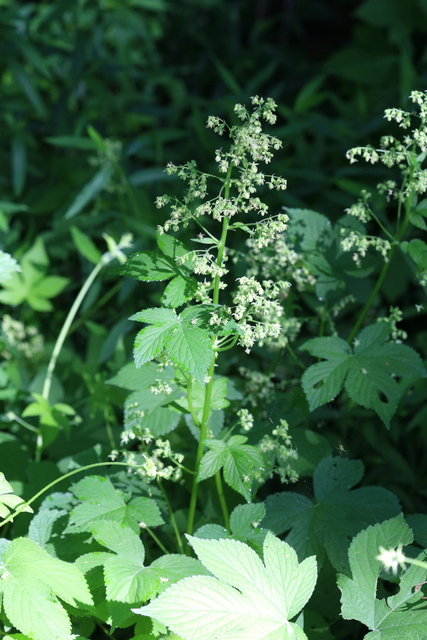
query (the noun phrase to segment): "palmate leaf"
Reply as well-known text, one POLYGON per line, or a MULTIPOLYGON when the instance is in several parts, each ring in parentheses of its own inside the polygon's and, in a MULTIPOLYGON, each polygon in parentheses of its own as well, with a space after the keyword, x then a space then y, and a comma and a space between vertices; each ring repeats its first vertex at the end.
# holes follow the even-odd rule
POLYGON ((352 400, 358 404, 375 411, 388 428, 403 390, 400 384, 395 380, 396 376, 406 378, 426 376, 421 357, 411 348, 405 345, 387 341, 390 331, 389 325, 379 323, 367 327, 360 333, 352 349, 348 343, 337 337, 316 338, 308 341, 300 348, 308 351, 312 356, 325 359, 307 368, 302 377, 302 385, 308 400, 311 411, 333 400, 344 387, 352 400))
POLYGON ((104 520, 125 524, 135 531, 139 532, 139 523, 143 522, 145 526, 153 527, 164 523, 155 501, 149 498, 135 497, 130 500, 120 491, 114 488, 110 480, 101 476, 91 476, 83 479, 72 487, 73 494, 81 500, 81 504, 77 505, 71 513, 68 526, 64 533, 90 532, 95 521, 104 520))
POLYGON ((263 460, 258 450, 253 446, 245 444, 248 439, 244 436, 237 435, 232 437, 227 441, 214 439, 204 442, 210 450, 202 456, 198 477, 198 481, 203 480, 213 475, 223 467, 224 480, 235 490, 245 497, 249 503, 251 499, 251 484, 254 468, 263 466, 263 460))
POLYGON ((336 571, 349 572, 347 552, 350 541, 357 533, 367 526, 394 516, 400 512, 398 500, 392 493, 381 487, 366 487, 350 490, 362 479, 364 469, 361 461, 351 461, 340 457, 334 458, 328 457, 317 466, 313 476, 314 490, 314 501, 298 493, 285 492, 269 496, 266 501, 266 516, 260 526, 271 529, 277 536, 289 530, 286 540, 297 551, 300 560, 312 554, 317 556, 319 563, 322 563, 326 554, 336 571))
POLYGON ((137 368, 152 360, 164 349, 171 360, 180 367, 191 374, 200 384, 204 385, 206 375, 213 358, 212 341, 204 318, 206 311, 202 304, 196 307, 185 309, 179 316, 171 309, 154 308, 140 311, 129 318, 133 320, 148 323, 152 325, 141 330, 136 336, 134 348, 134 360, 137 368), (198 321, 204 319, 201 328, 196 326, 198 321))
MULTIPOLYGON (((380 545, 387 549, 412 543, 413 538, 412 533, 404 521, 403 515, 368 528, 360 533, 351 543, 349 551, 349 560, 352 574, 352 578, 342 575, 338 575, 338 586, 341 591, 342 615, 344 619, 357 619, 372 630, 364 636, 365 640, 425 640, 427 627, 427 609, 421 590, 415 593, 415 587, 425 580, 425 569, 413 566, 401 576, 398 594, 383 599, 377 599, 378 580, 383 565, 376 559, 380 545)), ((418 559, 425 561, 427 556, 424 550, 418 559)))
POLYGON ((92 597, 83 576, 77 567, 52 557, 29 538, 18 538, 11 542, 7 547, 1 569, 0 592, 2 596, 5 613, 14 626, 34 640, 57 640, 58 636, 68 637, 71 633, 71 623, 67 613, 59 601, 58 598, 75 607, 86 608, 92 604, 92 597))
POLYGON ((302 629, 290 620, 295 617, 311 597, 317 578, 316 561, 314 557, 308 558, 299 564, 294 550, 287 544, 277 539, 269 532, 266 536, 263 547, 264 564, 254 550, 239 541, 231 540, 208 540, 187 536, 188 540, 202 563, 215 577, 196 576, 184 579, 168 589, 150 604, 133 611, 142 615, 147 615, 167 625, 172 632, 187 640, 306 640, 306 636, 302 629))

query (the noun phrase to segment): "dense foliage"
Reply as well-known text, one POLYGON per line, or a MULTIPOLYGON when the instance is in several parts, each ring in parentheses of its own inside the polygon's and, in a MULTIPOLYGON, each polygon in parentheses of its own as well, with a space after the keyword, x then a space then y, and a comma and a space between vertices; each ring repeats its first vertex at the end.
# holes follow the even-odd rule
POLYGON ((0 300, 2 304, 0 382, 0 638, 6 640, 115 639, 254 640, 424 639, 426 626, 426 398, 427 186, 426 1, 384 0, 270 3, 244 0, 89 0, 30 3, 6 0, 2 4, 1 107, 0 300))

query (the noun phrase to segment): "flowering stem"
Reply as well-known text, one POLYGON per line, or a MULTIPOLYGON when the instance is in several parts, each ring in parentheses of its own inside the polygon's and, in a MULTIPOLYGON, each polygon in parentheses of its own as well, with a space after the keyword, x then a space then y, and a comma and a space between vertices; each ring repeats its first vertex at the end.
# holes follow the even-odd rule
MULTIPOLYGON (((205 391, 204 404, 202 417, 200 425, 200 435, 196 457, 195 470, 195 476, 193 482, 191 494, 187 525, 187 533, 191 535, 193 530, 195 512, 196 508, 198 489, 198 475, 201 459, 203 455, 207 433, 213 385, 216 354, 214 354, 208 373, 208 381, 205 391)), ((229 218, 224 216, 223 220, 221 237, 218 246, 218 251, 216 265, 220 268, 222 267, 229 223, 229 218)), ((213 296, 212 300, 214 304, 218 304, 219 300, 220 283, 221 279, 218 273, 214 279, 213 296)), ((230 189, 231 175, 234 163, 230 163, 225 181, 225 199, 228 200, 230 189)), ((228 512, 225 503, 225 498, 221 499, 222 490, 221 477, 216 481, 221 507, 227 514, 225 519, 228 521, 228 512)), ((212 347, 216 339, 212 338, 212 347)))
MULTIPOLYGON (((366 304, 358 318, 356 323, 347 341, 350 344, 358 333, 360 327, 375 299, 382 285, 391 262, 392 258, 401 238, 405 232, 409 222, 409 215, 411 210, 412 198, 410 193, 406 201, 405 212, 405 216, 396 234, 393 245, 387 257, 387 262, 385 262, 379 276, 374 288, 366 304)), ((412 182, 414 172, 414 168, 412 165, 408 181, 410 186, 412 182)))

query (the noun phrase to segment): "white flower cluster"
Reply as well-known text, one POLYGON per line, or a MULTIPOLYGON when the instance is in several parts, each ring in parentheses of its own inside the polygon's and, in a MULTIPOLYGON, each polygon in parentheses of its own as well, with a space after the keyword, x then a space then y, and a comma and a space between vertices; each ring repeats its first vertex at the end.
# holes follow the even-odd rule
POLYGON ((359 200, 350 207, 345 209, 345 213, 352 216, 357 218, 363 223, 367 223, 371 220, 372 214, 368 202, 372 194, 363 189, 360 194, 359 200))
POLYGON ((149 391, 155 395, 158 395, 163 393, 165 396, 170 395, 172 392, 172 388, 167 382, 163 382, 161 379, 157 379, 154 384, 149 387, 149 391))
POLYGON ((241 408, 237 413, 239 420, 240 425, 243 429, 243 430, 247 432, 247 431, 251 430, 254 424, 254 420, 253 416, 247 409, 243 408, 241 408))
POLYGON ((388 261, 388 254, 391 248, 391 245, 389 241, 375 236, 369 236, 363 235, 355 231, 349 231, 346 229, 342 229, 341 233, 346 236, 342 238, 340 245, 344 252, 354 251, 353 255, 353 259, 357 266, 361 267, 361 259, 365 257, 369 248, 372 248, 382 255, 386 262, 388 261))
POLYGON ((254 236, 254 241, 258 249, 261 249, 267 246, 279 238, 286 229, 289 218, 286 214, 279 214, 276 216, 268 219, 257 224, 256 230, 254 236))
POLYGON ((170 204, 171 212, 169 219, 157 228, 160 234, 167 232, 171 229, 176 232, 180 225, 186 227, 191 219, 209 216, 218 221, 235 216, 238 212, 245 213, 254 211, 265 217, 269 208, 256 195, 257 189, 265 183, 269 189, 284 190, 287 186, 286 180, 280 177, 266 174, 259 169, 259 162, 270 163, 274 150, 280 149, 282 144, 279 139, 262 132, 262 119, 272 125, 276 119, 275 113, 276 105, 272 99, 265 100, 256 96, 251 98, 253 109, 250 113, 244 106, 237 104, 234 109, 242 124, 230 127, 220 117, 210 116, 207 121, 207 127, 214 130, 220 136, 227 130, 232 143, 228 150, 216 149, 215 158, 218 165, 219 176, 210 176, 198 170, 195 161, 179 166, 169 163, 166 170, 169 175, 175 175, 188 183, 188 190, 182 202, 175 197, 165 195, 156 198, 156 206, 160 208, 170 204), (195 200, 204 200, 207 195, 207 184, 208 178, 216 179, 223 184, 227 181, 234 191, 235 195, 225 198, 221 188, 219 194, 208 202, 202 202, 196 208, 188 206, 195 200), (235 166, 239 172, 238 178, 231 178, 231 171, 235 166))
POLYGON ((278 474, 282 483, 294 483, 298 481, 299 477, 297 473, 292 467, 291 461, 298 458, 297 451, 292 448, 292 440, 289 431, 289 426, 286 420, 281 419, 278 426, 272 430, 272 436, 266 434, 258 445, 264 457, 268 471, 268 477, 271 478, 274 473, 278 474))
MULTIPOLYGON (((176 482, 180 480, 182 476, 181 464, 184 458, 182 454, 173 452, 169 440, 156 439, 155 444, 155 448, 150 452, 145 453, 131 452, 124 452, 124 462, 129 464, 129 472, 134 471, 133 467, 139 467, 135 472, 149 483, 155 480, 168 480, 176 482), (172 465, 167 465, 162 461, 167 458, 171 460, 172 465)), ((117 457, 117 452, 113 452, 113 456, 117 457)))
POLYGON ((33 359, 42 355, 44 350, 44 339, 35 326, 26 326, 21 322, 12 318, 9 314, 5 314, 2 319, 1 323, 0 344, 2 348, 1 352, 1 356, 10 361, 15 354, 16 357, 16 352, 20 353, 25 359, 33 359))
POLYGON ((412 174, 410 183, 403 192, 404 197, 408 195, 412 189, 419 193, 425 193, 427 189, 427 172, 420 167, 419 156, 427 151, 427 92, 413 91, 410 96, 411 101, 419 107, 419 113, 413 113, 395 108, 385 109, 385 118, 389 121, 396 121, 400 127, 406 130, 410 129, 413 117, 419 116, 419 126, 414 128, 403 137, 403 141, 398 140, 392 136, 388 135, 381 138, 381 149, 376 149, 370 145, 363 147, 356 147, 348 151, 346 156, 351 163, 357 162, 359 156, 373 164, 380 161, 388 167, 398 166, 404 172, 404 177, 408 177, 411 170, 412 174))

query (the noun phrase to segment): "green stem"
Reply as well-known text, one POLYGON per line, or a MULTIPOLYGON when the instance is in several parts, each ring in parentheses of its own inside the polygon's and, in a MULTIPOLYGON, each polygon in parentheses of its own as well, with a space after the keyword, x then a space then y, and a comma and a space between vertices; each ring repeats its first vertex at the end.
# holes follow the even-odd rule
POLYGON ((182 540, 178 528, 176 521, 169 499, 165 490, 160 480, 158 478, 158 484, 161 490, 167 505, 171 520, 174 530, 176 538, 180 553, 183 554, 184 550, 182 540))
POLYGON ((389 253, 388 257, 388 261, 384 263, 383 267, 373 290, 365 306, 359 316, 347 341, 350 344, 358 333, 360 327, 363 322, 379 291, 387 273, 396 245, 394 245, 389 253))
POLYGON ((203 455, 208 425, 212 392, 215 361, 215 357, 214 355, 208 372, 209 382, 206 387, 204 405, 202 418, 200 426, 200 436, 196 455, 195 470, 195 475, 192 487, 187 525, 187 533, 191 535, 193 531, 194 519, 196 507, 198 490, 198 481, 197 477, 200 465, 200 462, 203 455))
POLYGON ((29 423, 24 420, 16 414, 14 412, 10 412, 10 418, 25 428, 33 432, 38 433, 39 433, 39 429, 35 427, 29 423))
POLYGON ((293 349, 290 344, 289 342, 286 346, 287 349, 289 353, 295 362, 304 370, 306 369, 306 367, 298 357, 293 349))
MULTIPOLYGON (((208 427, 208 421, 210 413, 210 409, 214 377, 215 361, 216 356, 214 353, 208 373, 208 377, 209 381, 206 387, 205 392, 204 404, 202 418, 200 425, 200 436, 196 455, 195 470, 195 476, 193 482, 191 494, 187 525, 187 533, 191 535, 193 530, 194 520, 197 501, 198 487, 198 480, 197 478, 201 459, 203 455, 208 427)), ((221 237, 219 242, 216 264, 220 269, 222 267, 229 223, 229 218, 225 217, 223 221, 221 237)), ((217 274, 214 279, 213 296, 213 304, 218 304, 219 300, 220 283, 221 279, 217 274)), ((225 182, 225 200, 229 198, 231 175, 234 163, 230 163, 225 182)), ((216 339, 212 338, 212 347, 216 339)))
MULTIPOLYGON (((48 365, 42 391, 42 397, 48 401, 53 375, 57 360, 72 323, 82 302, 93 282, 106 262, 101 259, 86 279, 69 312, 63 325, 55 345, 48 365)), ((39 428, 36 442, 35 459, 36 463, 40 461, 43 447, 43 436, 39 428)))
POLYGON ((187 400, 191 416, 196 427, 200 427, 200 424, 193 407, 192 398, 191 391, 192 393, 192 379, 190 375, 187 386, 187 400))
POLYGON ((133 465, 123 462, 114 462, 110 461, 106 462, 94 463, 74 470, 56 479, 47 485, 26 502, 21 504, 14 512, 8 516, 0 523, 0 527, 13 520, 17 515, 23 511, 48 490, 60 482, 76 474, 89 469, 104 466, 124 466, 128 468, 140 469, 140 465, 133 465))
POLYGON ((149 527, 145 527, 144 529, 152 538, 163 552, 164 554, 169 555, 170 553, 154 533, 149 527))
POLYGON ((221 476, 221 472, 217 471, 215 475, 215 480, 219 499, 223 516, 226 529, 228 533, 231 533, 230 527, 229 516, 226 500, 224 495, 222 481, 221 476))
POLYGON ((87 278, 75 300, 67 316, 59 335, 50 359, 43 387, 42 394, 43 398, 48 400, 53 374, 59 354, 75 316, 87 293, 90 287, 104 265, 104 262, 99 261, 87 278))

